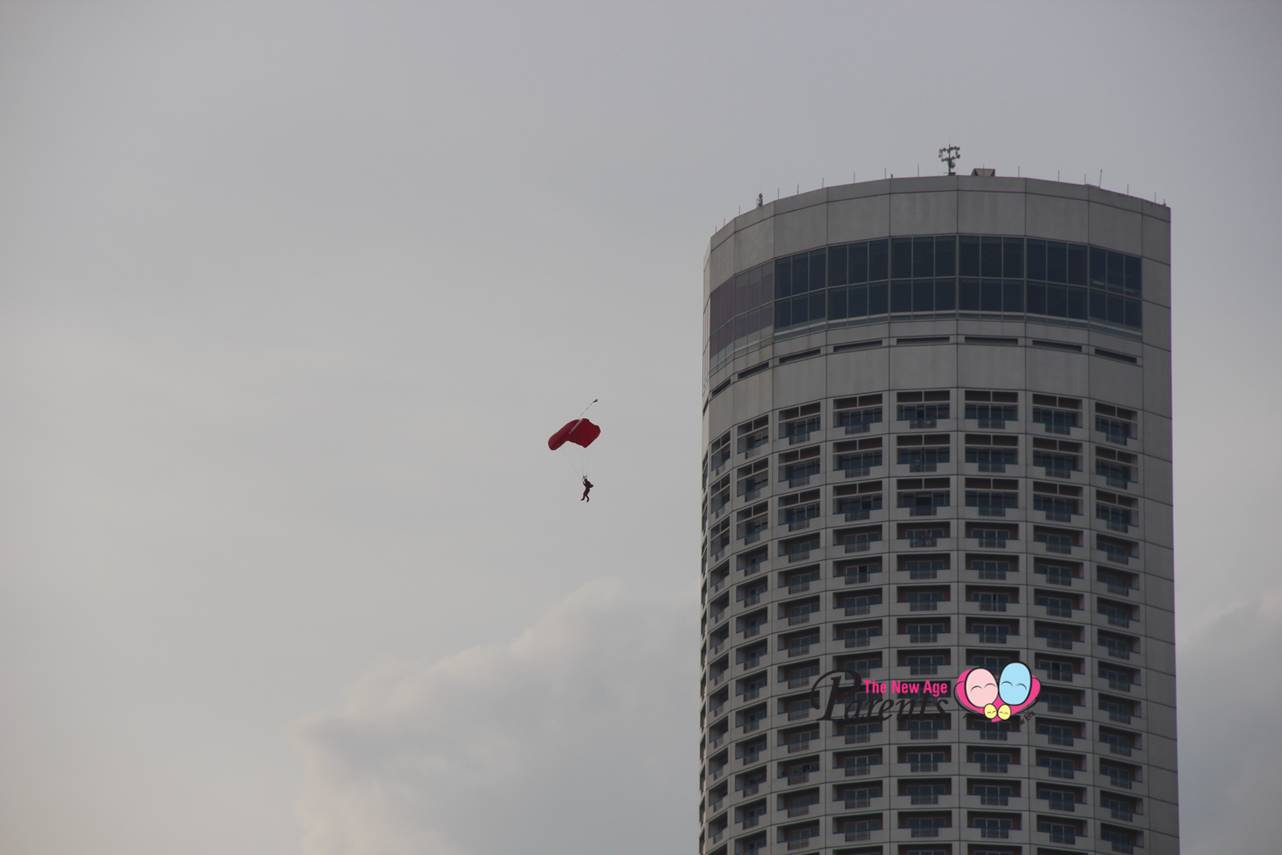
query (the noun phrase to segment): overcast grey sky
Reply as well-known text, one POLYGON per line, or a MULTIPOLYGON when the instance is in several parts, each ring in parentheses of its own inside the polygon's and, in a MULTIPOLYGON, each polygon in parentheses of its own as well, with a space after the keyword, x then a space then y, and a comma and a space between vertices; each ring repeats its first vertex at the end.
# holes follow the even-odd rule
POLYGON ((1267 852, 1282 835, 1276 657, 1282 649, 1282 568, 1271 540, 1282 473, 1278 229, 1282 4, 1260 3, 603 3, 0 0, 0 851, 33 855, 219 853, 331 855, 599 854, 608 829, 623 855, 694 851, 696 836, 698 501, 701 264, 709 234, 753 199, 852 179, 939 172, 936 149, 959 143, 963 167, 1094 182, 1169 201, 1173 214, 1177 570, 1182 818, 1186 853, 1267 852), (545 436, 595 396, 605 434, 593 451, 594 503, 577 503, 577 470, 546 451, 545 436))

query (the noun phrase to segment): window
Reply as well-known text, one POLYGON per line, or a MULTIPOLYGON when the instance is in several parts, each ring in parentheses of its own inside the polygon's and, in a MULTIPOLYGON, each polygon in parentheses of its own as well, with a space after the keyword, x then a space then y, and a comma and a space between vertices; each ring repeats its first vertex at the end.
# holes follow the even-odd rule
POLYGON ((1072 618, 1074 611, 1080 611, 1083 607, 1083 597, 1079 594, 1072 594, 1036 589, 1034 593, 1034 605, 1043 608, 1049 617, 1057 617, 1072 618))
POLYGON ((834 530, 834 544, 848 553, 869 551, 876 544, 882 542, 882 527, 878 525, 872 525, 838 529, 834 530))
POLYGON ((1047 784, 1038 783, 1036 789, 1036 797, 1040 800, 1046 801, 1051 810, 1070 812, 1074 812, 1078 804, 1084 803, 1085 799, 1084 792, 1081 788, 1047 784))
POLYGON ((1095 429, 1106 441, 1119 445, 1126 445, 1137 436, 1137 413, 1133 410, 1097 402, 1095 406, 1096 415, 1095 420, 1095 429))
POLYGON ((882 567, 880 558, 838 561, 833 562, 833 576, 848 585, 853 584, 867 584, 872 581, 872 577, 881 573, 882 567))
POLYGON ((933 548, 938 546, 941 539, 948 539, 950 535, 951 523, 922 523, 920 524, 899 524, 896 531, 897 539, 907 541, 910 548, 933 548))
POLYGON ((1081 502, 1082 488, 1070 485, 1041 482, 1034 482, 1032 486, 1034 511, 1041 513, 1047 521, 1071 523, 1073 517, 1081 514, 1081 502))
POLYGON ((1012 764, 1019 764, 1019 749, 1014 749, 967 747, 967 761, 978 766, 982 772, 1006 774, 1012 764))
POLYGON ((780 497, 777 502, 780 523, 792 531, 808 528, 813 520, 821 515, 820 491, 816 489, 804 491, 780 497))
POLYGON ((815 445, 807 448, 791 451, 786 451, 779 454, 779 477, 781 481, 785 481, 789 487, 806 486, 821 470, 821 445, 815 445))
POLYGON ((948 434, 925 434, 923 435, 903 435, 896 437, 897 445, 897 461, 899 465, 907 466, 910 472, 935 472, 939 465, 946 464, 950 461, 950 439, 948 434))
POLYGON ((978 798, 982 806, 1008 806, 1010 798, 1018 798, 1021 793, 1021 786, 1019 782, 979 779, 967 779, 967 794, 978 798))
POLYGON ((838 399, 834 402, 834 428, 847 434, 867 432, 873 425, 881 423, 883 418, 881 393, 838 399))
POLYGON ((820 549, 820 533, 815 534, 779 540, 779 556, 785 559, 790 563, 808 559, 814 551, 820 549))
POLYGON ((1138 589, 1138 578, 1137 574, 1109 567, 1099 566, 1096 571, 1096 579, 1110 593, 1127 596, 1138 589))
POLYGON ((1100 792, 1100 807, 1113 818, 1130 822, 1134 821, 1135 815, 1141 811, 1141 801, 1136 798, 1113 793, 1100 792))
POLYGON ((1053 561, 1039 558, 1034 558, 1034 573, 1045 577, 1046 583, 1064 586, 1071 586, 1075 579, 1082 578, 1082 565, 1077 563, 1053 561))
POLYGON ((945 478, 927 479, 899 479, 896 484, 897 488, 897 499, 896 506, 914 516, 935 515, 939 509, 948 507, 951 503, 950 498, 949 479, 945 478))
POLYGON ((1128 627, 1137 619, 1138 610, 1136 606, 1130 604, 1118 602, 1098 597, 1097 604, 1097 612, 1106 619, 1107 623, 1113 626, 1128 627))
POLYGON ((1106 559, 1113 562, 1124 564, 1139 556, 1139 547, 1136 542, 1100 534, 1096 534, 1096 549, 1105 555, 1106 559))
POLYGON ((1084 760, 1078 755, 1038 750, 1036 753, 1038 766, 1045 769, 1051 777, 1073 779, 1078 771, 1084 768, 1084 760))
POLYGON ((782 435, 789 445, 810 441, 811 436, 821 430, 821 403, 817 403, 781 410, 779 414, 779 422, 782 435))
MULTIPOLYGON (((768 676, 764 671, 750 677, 738 680, 736 684, 736 695, 743 701, 755 700, 768 684, 769 680, 768 676)), ((754 762, 750 760, 745 762, 754 762)))
POLYGON ((1018 568, 1016 559, 1002 556, 966 555, 966 569, 975 572, 978 578, 989 580, 1005 580, 1009 574, 1017 572, 1018 568))
POLYGON ((881 620, 850 623, 834 624, 833 629, 833 640, 842 643, 845 648, 867 647, 874 638, 882 637, 882 628, 881 620))
POLYGON ((710 527, 710 543, 712 556, 714 561, 723 557, 730 542, 729 519, 724 519, 710 527))
POLYGON ((945 586, 899 586, 897 593, 899 603, 908 605, 910 611, 936 611, 940 602, 949 602, 949 588, 945 586))
POLYGON ((1039 424, 1048 433, 1067 435, 1081 425, 1081 401, 1075 398, 1033 394, 1033 402, 1032 419, 1035 424, 1039 424))
POLYGON ((1037 820, 1037 831, 1048 836, 1052 842, 1072 845, 1076 843, 1078 837, 1085 835, 1085 823, 1077 820, 1055 819, 1039 816, 1037 820))
POLYGON ((713 289, 705 306, 706 346, 711 370, 721 370, 730 360, 737 346, 750 345, 808 324, 878 316, 886 313, 969 312, 1044 315, 1080 322, 1139 330, 1142 323, 1142 264, 1138 257, 1080 244, 1002 236, 946 235, 877 240, 837 245, 784 256, 732 276, 713 289))
POLYGON ((839 817, 833 819, 833 831, 835 835, 843 837, 847 841, 866 840, 870 838, 873 832, 883 830, 882 817, 880 813, 873 814, 839 817))
POLYGON ((1141 833, 1136 830, 1112 826, 1101 822, 1100 827, 1100 839, 1105 843, 1109 844, 1113 852, 1130 853, 1134 851, 1136 847, 1140 846, 1141 833))
POLYGON ((1043 526, 1034 526, 1034 542, 1042 545, 1048 552, 1060 554, 1069 554, 1076 548, 1081 547, 1081 532, 1070 529, 1062 529, 1043 526))
POLYGON ((818 628, 794 632, 784 633, 778 636, 778 649, 785 653, 788 658, 794 658, 811 653, 815 646, 820 643, 820 632, 818 628))
POLYGON ((833 488, 834 512, 848 522, 869 519, 872 513, 883 509, 882 481, 867 481, 862 483, 837 485, 833 488))
MULTIPOLYGON (((917 677, 939 675, 942 669, 946 669, 949 663, 950 655, 946 652, 935 652, 907 653, 901 652, 899 656, 900 666, 908 669, 910 675, 917 677)), ((938 728, 934 729, 929 736, 920 736, 915 732, 913 738, 933 738, 938 728)), ((931 727, 938 723, 932 722, 931 727)))
POLYGON ((1019 828, 1019 817, 1015 814, 1005 814, 989 815, 974 813, 969 813, 969 828, 978 829, 982 838, 1008 839, 1011 831, 1019 828))
POLYGON ((898 624, 898 635, 907 636, 910 644, 937 644, 940 636, 949 634, 950 628, 950 619, 899 619, 898 624))
POLYGON ((1072 650, 1073 645, 1083 642, 1082 628, 1077 626, 1038 621, 1034 622, 1034 637, 1043 641, 1048 648, 1059 650, 1072 650))
POLYGON ((982 587, 967 585, 966 590, 966 601, 977 605, 980 611, 993 612, 1006 612, 1010 604, 1019 604, 1019 588, 982 587))
POLYGON ((1126 533, 1132 527, 1138 525, 1138 499, 1102 490, 1096 490, 1096 518, 1104 523, 1109 530, 1126 533))
POLYGON ((1061 682, 1072 682, 1077 674, 1081 674, 1083 670, 1082 660, 1077 657, 1058 656, 1038 653, 1034 657, 1034 667, 1049 679, 1061 682))
POLYGON ((1081 443, 1058 440, 1033 438, 1033 466, 1042 469, 1046 477, 1067 479, 1072 477, 1072 473, 1081 469, 1081 443))
POLYGON ((713 517, 718 516, 725 511, 730 502, 730 476, 726 475, 714 482, 709 492, 709 509, 713 517))
POLYGON ((1016 421, 1018 417, 1018 394, 1014 392, 986 391, 965 391, 965 419, 977 421, 979 427, 986 429, 1004 429, 1008 422, 1016 421))
POLYGON ((781 620, 792 626, 809 622, 812 615, 820 611, 819 596, 779 603, 779 616, 781 620))
POLYGON ((1141 781, 1141 767, 1128 763, 1100 758, 1099 763, 1099 772, 1108 779, 1113 787, 1123 789, 1131 789, 1134 784, 1141 781))
POLYGON ((949 555, 940 555, 906 556, 902 555, 898 557, 898 571, 907 573, 911 580, 928 580, 937 578, 940 573, 947 571, 950 567, 949 555))
POLYGON ((898 762, 902 764, 908 764, 911 772, 917 773, 924 772, 939 772, 941 764, 950 763, 951 749, 947 747, 941 748, 899 748, 898 762))
POLYGON ((761 496, 763 490, 769 483, 769 461, 766 457, 752 464, 739 467, 736 474, 737 482, 737 494, 746 501, 751 501, 761 496))
POLYGON ((950 393, 946 391, 934 391, 932 392, 902 392, 897 394, 897 420, 908 422, 910 428, 935 428, 939 421, 950 419, 950 393))
POLYGON ((1095 450, 1096 458, 1096 474, 1101 477, 1111 487, 1122 489, 1129 489, 1130 485, 1137 481, 1136 473, 1138 460, 1137 455, 1097 446, 1095 450))
POLYGON ((740 510, 736 512, 737 528, 736 536, 746 544, 751 544, 761 539, 769 529, 768 502, 762 502, 740 510))
POLYGON ((739 453, 751 456, 769 444, 769 420, 767 416, 763 416, 755 420, 742 424, 737 427, 739 453))
POLYGON ((989 549, 1006 549, 1009 541, 1018 540, 1019 536, 1019 527, 1015 525, 1005 525, 993 523, 971 523, 967 522, 965 534, 966 538, 975 540, 980 548, 989 549))
MULTIPOLYGON (((779 574, 779 587, 783 588, 790 594, 802 593, 811 589, 812 585, 820 580, 820 569, 818 564, 784 571, 779 574)), ((765 581, 762 580, 761 592, 765 592, 765 581)))
POLYGON ((951 793, 951 779, 904 780, 898 782, 899 795, 908 797, 911 804, 916 805, 934 805, 939 803, 940 797, 951 793))
POLYGON ((941 829, 951 827, 950 814, 946 813, 920 813, 905 811, 901 811, 899 815, 900 819, 900 828, 908 829, 911 837, 938 837, 941 829))
POLYGON ((1005 645, 1009 637, 1019 635, 1018 628, 1018 621, 1010 621, 990 619, 968 618, 966 620, 966 631, 976 636, 979 643, 984 644, 1005 645))
POLYGON ((965 461, 969 464, 975 464, 981 472, 1005 472, 1008 466, 1016 465, 1018 457, 1018 437, 1012 436, 973 434, 966 434, 964 439, 965 461))
POLYGON ((1098 662, 1098 676, 1114 691, 1131 692, 1135 686, 1139 685, 1139 671, 1136 669, 1104 662, 1098 662))
POLYGON ((1134 637, 1101 629, 1098 633, 1098 644, 1108 656, 1119 659, 1128 660, 1137 652, 1138 642, 1134 637))
POLYGON ((834 469, 841 472, 846 478, 867 477, 873 469, 882 465, 882 437, 871 437, 866 439, 842 441, 834 443, 834 469))
POLYGON ((965 478, 965 501, 966 507, 974 509, 982 516, 1005 517, 1008 511, 1018 508, 1018 481, 1011 479, 965 478))
POLYGON ((833 769, 843 771, 847 777, 868 775, 874 767, 882 766, 882 749, 869 749, 856 751, 838 752, 833 754, 833 769))
POLYGON ((1077 740, 1082 737, 1082 724, 1076 722, 1048 719, 1038 716, 1036 720, 1035 730, 1038 735, 1045 737, 1049 744, 1059 746, 1073 746, 1077 740))
MULTIPOLYGON (((967 650, 966 659, 967 666, 974 668, 983 667, 997 674, 1008 664, 1015 661, 1019 658, 1017 653, 989 650, 973 650, 967 650)), ((981 737, 992 738, 992 733, 986 736, 981 730, 981 737)), ((1005 737, 999 737, 1000 741, 1005 741, 1005 737)))
POLYGON ((781 666, 778 672, 780 681, 786 684, 788 688, 799 688, 809 686, 814 678, 820 675, 820 664, 818 660, 789 665, 781 666))
POLYGON ((882 605, 882 592, 880 588, 870 588, 861 590, 845 592, 836 592, 833 596, 833 608, 842 612, 847 616, 864 615, 869 613, 873 607, 882 605))
POLYGON ((728 431, 711 443, 709 452, 711 469, 714 474, 718 472, 731 457, 730 444, 730 432, 728 431))
POLYGON ((827 281, 827 251, 820 249, 775 260, 775 327, 780 329, 823 320, 826 316, 826 301, 824 291, 827 281))

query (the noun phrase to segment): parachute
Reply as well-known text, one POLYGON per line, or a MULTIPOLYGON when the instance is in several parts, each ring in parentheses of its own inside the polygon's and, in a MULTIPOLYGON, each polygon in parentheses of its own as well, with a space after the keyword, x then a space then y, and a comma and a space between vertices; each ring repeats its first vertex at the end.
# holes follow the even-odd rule
POLYGON ((555 451, 568 441, 585 448, 591 445, 601 435, 601 428, 591 421, 585 418, 581 418, 569 421, 548 439, 548 449, 555 451))
POLYGON ((586 477, 587 461, 587 449, 595 442, 602 432, 601 427, 585 417, 587 412, 598 400, 594 399, 576 418, 568 422, 548 438, 547 444, 549 449, 555 452, 568 442, 579 446, 583 449, 569 456, 571 465, 577 464, 578 478, 583 481, 585 487, 584 496, 586 500, 588 485, 586 477))

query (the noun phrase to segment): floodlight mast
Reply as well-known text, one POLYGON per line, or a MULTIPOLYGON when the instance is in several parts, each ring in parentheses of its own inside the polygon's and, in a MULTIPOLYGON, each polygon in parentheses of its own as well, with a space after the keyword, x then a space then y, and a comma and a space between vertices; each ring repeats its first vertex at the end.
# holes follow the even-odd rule
POLYGON ((948 176, 955 175, 954 167, 956 162, 960 156, 960 148, 951 144, 939 150, 939 160, 946 163, 948 167, 948 176))

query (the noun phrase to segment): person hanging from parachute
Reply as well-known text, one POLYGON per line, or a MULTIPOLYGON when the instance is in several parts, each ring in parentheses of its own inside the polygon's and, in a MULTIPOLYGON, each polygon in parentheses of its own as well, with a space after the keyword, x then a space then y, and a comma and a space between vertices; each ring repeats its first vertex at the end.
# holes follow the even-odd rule
MULTIPOLYGON (((596 403, 598 399, 594 399, 577 418, 568 422, 548 439, 548 448, 554 452, 567 442, 573 443, 585 449, 589 447, 601 434, 601 428, 585 417, 588 410, 596 403)), ((590 501, 589 493, 595 485, 587 479, 585 471, 580 471, 583 490, 580 501, 590 501)))

